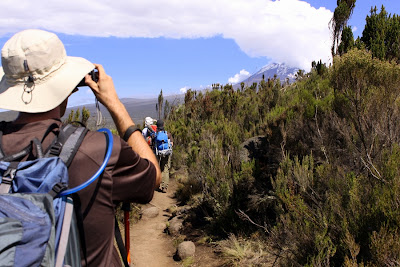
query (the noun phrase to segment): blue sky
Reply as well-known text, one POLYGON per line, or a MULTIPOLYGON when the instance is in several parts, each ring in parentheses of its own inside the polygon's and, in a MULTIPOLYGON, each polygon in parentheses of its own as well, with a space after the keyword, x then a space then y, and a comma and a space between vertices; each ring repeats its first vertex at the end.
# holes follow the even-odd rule
MULTIPOLYGON (((189 88, 198 89, 205 88, 216 82, 223 84, 236 82, 259 70, 263 66, 273 62, 281 62, 308 70, 313 60, 330 61, 330 32, 328 25, 336 6, 337 0, 310 0, 306 1, 292 0, 273 1, 269 0, 145 0, 96 0, 42 1, 19 0, 17 6, 14 0, 1 0, 0 5, 0 46, 2 47, 8 38, 18 31, 29 28, 38 28, 55 32, 65 44, 68 55, 84 57, 93 62, 101 64, 113 78, 119 97, 151 98, 157 96, 162 88, 164 95, 179 94, 189 88)), ((400 2, 385 0, 358 0, 352 17, 349 23, 353 28, 355 36, 361 36, 370 7, 384 5, 389 13, 400 14, 400 2)), ((94 96, 87 88, 83 88, 70 99, 70 106, 94 102, 94 96)))

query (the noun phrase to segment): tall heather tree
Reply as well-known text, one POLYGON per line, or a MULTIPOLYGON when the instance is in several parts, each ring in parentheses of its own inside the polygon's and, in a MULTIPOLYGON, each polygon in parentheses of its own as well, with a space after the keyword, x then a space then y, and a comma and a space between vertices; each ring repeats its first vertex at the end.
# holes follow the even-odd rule
POLYGON ((347 25, 347 23, 351 16, 353 12, 355 5, 356 0, 337 0, 337 7, 336 7, 332 18, 330 22, 330 25, 332 33, 333 42, 331 50, 333 56, 338 54, 338 49, 341 38, 342 33, 345 28, 347 25))
POLYGON ((158 103, 156 107, 156 108, 158 112, 158 119, 161 119, 162 117, 163 104, 164 100, 162 90, 162 88, 158 97, 158 103))
POLYGON ((361 39, 367 49, 370 50, 373 56, 382 60, 396 60, 398 63, 400 56, 400 16, 393 14, 395 15, 388 14, 383 5, 379 14, 377 8, 378 7, 371 8, 370 15, 366 17, 366 25, 363 31, 361 39))

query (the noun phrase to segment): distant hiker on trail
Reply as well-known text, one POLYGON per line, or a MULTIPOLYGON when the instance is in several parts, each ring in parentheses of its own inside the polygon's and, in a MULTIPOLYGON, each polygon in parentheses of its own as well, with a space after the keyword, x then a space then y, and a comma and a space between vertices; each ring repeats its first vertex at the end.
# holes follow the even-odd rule
MULTIPOLYGON (((47 149, 58 134, 62 124, 60 118, 64 115, 69 96, 77 90, 77 86, 84 78, 84 83, 91 88, 97 99, 105 106, 112 116, 120 137, 114 134, 111 157, 102 174, 96 181, 76 193, 80 196, 83 221, 84 239, 86 244, 87 266, 122 266, 120 257, 114 245, 115 202, 132 202, 147 203, 153 198, 154 190, 160 185, 161 175, 157 159, 149 147, 118 97, 111 77, 107 75, 102 65, 92 63, 83 58, 67 56, 64 45, 55 34, 40 30, 26 30, 16 34, 7 41, 2 49, 2 69, 0 69, 0 108, 20 112, 15 121, 0 123, 0 129, 3 134, 1 138, 3 147, 1 153, 9 155, 19 152, 29 145, 31 141, 35 137, 42 141, 43 149, 47 149), (98 82, 94 81, 88 73, 95 69, 98 71, 98 82), (49 128, 49 134, 44 135, 49 128)), ((96 172, 102 164, 106 153, 106 136, 102 132, 88 131, 68 169, 69 177, 69 188, 81 185, 96 172)), ((83 257, 81 265, 86 265, 83 257)))
POLYGON ((143 130, 142 129, 142 134, 149 146, 150 144, 151 148, 153 146, 152 133, 155 133, 158 126, 154 125, 155 120, 150 117, 146 117, 145 120, 145 126, 143 130))
POLYGON ((162 179, 159 191, 166 194, 169 182, 169 172, 171 165, 171 160, 173 143, 173 139, 171 134, 164 129, 164 123, 161 119, 156 122, 157 130, 154 136, 154 147, 155 153, 159 162, 160 167, 162 175, 162 179))

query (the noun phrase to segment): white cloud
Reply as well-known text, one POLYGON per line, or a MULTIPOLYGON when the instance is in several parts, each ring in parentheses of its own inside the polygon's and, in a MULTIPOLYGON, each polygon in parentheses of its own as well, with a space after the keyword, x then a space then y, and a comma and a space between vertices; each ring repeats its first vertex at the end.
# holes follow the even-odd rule
POLYGON ((199 0, 183 1, 173 0, 169 1, 157 0, 140 1, 136 0, 90 0, 82 1, 78 0, 60 1, 42 0, 44 1, 19 0, 17 4, 12 0, 1 0, 0 5, 0 37, 27 28, 39 28, 66 34, 77 34, 89 36, 146 37, 188 38, 209 37, 220 35, 226 38, 234 39, 241 49, 250 56, 259 57, 267 57, 277 62, 284 62, 291 65, 309 69, 311 61, 321 59, 326 62, 330 55, 330 47, 331 41, 328 23, 332 16, 332 12, 324 8, 316 9, 306 2, 298 0, 282 0, 278 1, 266 0, 199 0))
POLYGON ((184 86, 186 87, 181 88, 180 91, 182 93, 186 93, 189 88, 190 87, 184 86))
POLYGON ((233 75, 235 76, 228 79, 228 83, 235 84, 249 77, 250 75, 251 74, 247 71, 243 69, 239 72, 240 73, 233 75))

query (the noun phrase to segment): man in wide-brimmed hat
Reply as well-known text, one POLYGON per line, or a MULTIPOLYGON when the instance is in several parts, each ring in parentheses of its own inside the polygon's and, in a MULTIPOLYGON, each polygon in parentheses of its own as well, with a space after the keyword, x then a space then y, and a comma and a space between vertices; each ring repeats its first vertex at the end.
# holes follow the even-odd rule
MULTIPOLYGON (((161 175, 156 157, 143 138, 140 130, 136 126, 118 97, 111 77, 107 75, 102 65, 93 64, 84 58, 66 56, 65 47, 55 34, 41 30, 25 30, 14 35, 6 43, 1 52, 2 66, 0 88, 0 108, 20 112, 15 121, 3 123, 1 129, 3 133, 2 141, 4 153, 9 154, 18 152, 28 145, 34 137, 41 139, 47 129, 54 123, 61 127, 62 123, 59 119, 64 115, 69 96, 74 92, 79 82, 83 79, 92 90, 99 102, 103 104, 111 114, 119 134, 122 138, 115 136, 111 156, 100 182, 92 184, 78 192, 82 205, 82 210, 86 212, 84 227, 88 266, 117 266, 122 265, 119 256, 114 247, 114 202, 148 202, 152 199, 154 190, 160 183, 161 175), (88 73, 94 69, 98 70, 98 82, 93 81, 88 73), (95 188, 100 185, 99 191, 95 188), (95 199, 90 199, 95 195, 95 199)), ((103 133, 88 131, 68 170, 69 174, 69 186, 74 187, 83 183, 98 170, 103 161, 106 149, 106 139, 103 133)), ((43 147, 47 148, 54 138, 57 131, 53 131, 43 140, 43 147)))

